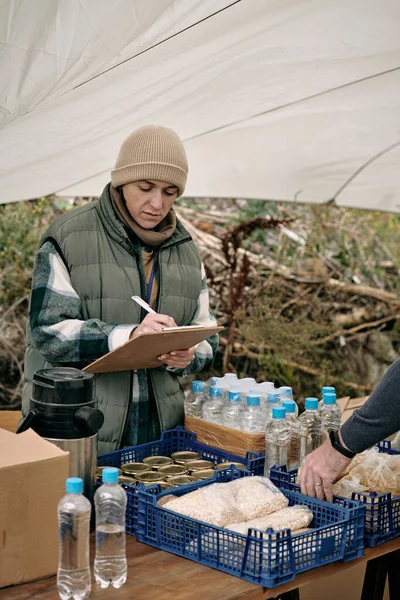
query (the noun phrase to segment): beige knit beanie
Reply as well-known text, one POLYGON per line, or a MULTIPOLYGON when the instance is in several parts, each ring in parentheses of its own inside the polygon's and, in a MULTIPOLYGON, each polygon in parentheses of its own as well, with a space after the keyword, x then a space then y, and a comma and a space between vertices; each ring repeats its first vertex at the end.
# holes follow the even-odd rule
POLYGON ((178 197, 183 194, 187 178, 188 166, 185 150, 182 142, 176 133, 171 129, 160 126, 149 125, 136 130, 123 141, 114 168, 111 172, 111 184, 116 188, 135 181, 150 179, 167 182, 178 187, 178 197))

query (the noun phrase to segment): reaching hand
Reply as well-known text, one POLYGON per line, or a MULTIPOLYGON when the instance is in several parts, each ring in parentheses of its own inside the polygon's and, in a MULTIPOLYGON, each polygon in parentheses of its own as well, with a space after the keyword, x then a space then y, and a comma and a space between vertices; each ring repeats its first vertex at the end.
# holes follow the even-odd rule
POLYGON ((301 469, 300 476, 301 489, 302 493, 322 500, 326 498, 329 502, 333 502, 333 496, 332 485, 339 477, 345 468, 347 467, 351 460, 343 455, 333 448, 329 440, 327 440, 317 449, 306 457, 301 469))
POLYGON ((166 315, 155 313, 149 313, 143 320, 140 325, 133 330, 130 335, 130 339, 135 338, 139 333, 154 332, 160 331, 165 327, 176 327, 176 323, 172 317, 166 315))
POLYGON ((195 357, 195 353, 197 346, 191 348, 186 350, 180 350, 174 351, 168 354, 165 354, 159 357, 160 361, 169 366, 177 368, 184 368, 190 364, 195 357))

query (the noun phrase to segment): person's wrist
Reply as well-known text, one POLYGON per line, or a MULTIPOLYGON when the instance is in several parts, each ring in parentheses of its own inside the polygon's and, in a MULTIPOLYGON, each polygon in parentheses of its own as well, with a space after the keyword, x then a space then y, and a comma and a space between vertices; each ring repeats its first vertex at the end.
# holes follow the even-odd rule
POLYGON ((341 438, 340 431, 336 431, 332 430, 329 434, 329 438, 333 449, 343 456, 349 459, 354 458, 355 454, 347 447, 342 443, 341 438))

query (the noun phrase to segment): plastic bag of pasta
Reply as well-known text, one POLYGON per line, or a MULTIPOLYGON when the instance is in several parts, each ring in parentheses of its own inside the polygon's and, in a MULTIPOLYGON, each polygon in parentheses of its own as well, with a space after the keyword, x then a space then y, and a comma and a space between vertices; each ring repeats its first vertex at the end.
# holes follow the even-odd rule
POLYGON ((253 477, 244 477, 229 483, 234 494, 237 507, 241 513, 245 514, 245 520, 247 520, 265 516, 282 508, 287 507, 289 502, 287 498, 267 477, 255 476, 253 477))
POLYGON ((306 506, 301 505, 297 506, 287 507, 265 516, 243 522, 227 524, 224 528, 240 533, 247 534, 249 528, 255 528, 264 531, 270 528, 276 531, 284 529, 289 529, 293 531, 308 527, 313 519, 313 512, 306 506))

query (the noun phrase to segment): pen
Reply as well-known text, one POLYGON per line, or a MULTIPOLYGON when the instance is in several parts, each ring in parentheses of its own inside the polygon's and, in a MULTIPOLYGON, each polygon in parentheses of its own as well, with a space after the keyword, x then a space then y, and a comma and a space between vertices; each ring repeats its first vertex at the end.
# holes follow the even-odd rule
POLYGON ((148 312, 153 314, 157 314, 143 299, 138 296, 133 295, 132 298, 135 302, 148 312))

